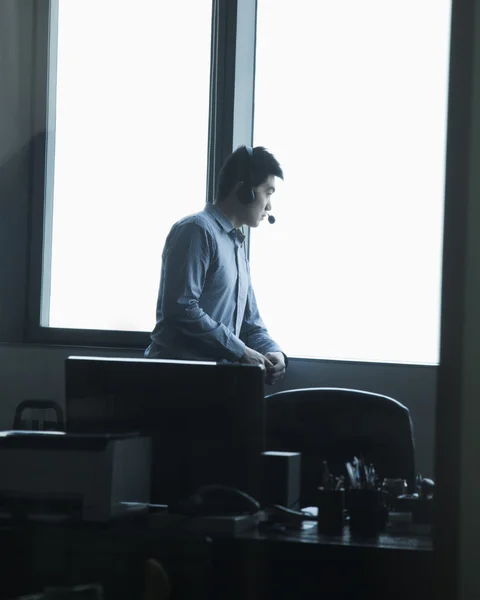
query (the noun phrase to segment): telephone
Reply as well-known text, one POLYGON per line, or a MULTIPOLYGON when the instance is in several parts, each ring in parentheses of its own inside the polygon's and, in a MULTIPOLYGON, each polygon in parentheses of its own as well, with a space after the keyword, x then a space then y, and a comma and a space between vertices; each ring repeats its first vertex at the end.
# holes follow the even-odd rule
POLYGON ((191 496, 187 499, 179 503, 177 512, 187 515, 195 516, 216 515, 214 516, 233 515, 255 514, 260 511, 260 504, 253 498, 241 490, 232 487, 220 485, 207 485, 200 488, 191 496))

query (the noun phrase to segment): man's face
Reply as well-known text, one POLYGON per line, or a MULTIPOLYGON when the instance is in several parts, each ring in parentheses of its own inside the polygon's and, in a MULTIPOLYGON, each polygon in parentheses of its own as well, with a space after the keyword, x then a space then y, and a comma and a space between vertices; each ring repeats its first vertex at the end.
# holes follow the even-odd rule
POLYGON ((271 198, 275 190, 275 176, 272 175, 267 178, 267 180, 257 187, 253 188, 255 199, 253 203, 246 205, 246 212, 245 224, 251 227, 258 227, 262 220, 267 218, 267 212, 272 210, 271 198))

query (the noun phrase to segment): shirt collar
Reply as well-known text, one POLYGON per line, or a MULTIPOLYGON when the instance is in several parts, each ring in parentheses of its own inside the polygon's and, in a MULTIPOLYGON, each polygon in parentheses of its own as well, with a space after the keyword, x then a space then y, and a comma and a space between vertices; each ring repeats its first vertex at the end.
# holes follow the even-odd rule
POLYGON ((225 216, 223 212, 219 209, 212 203, 207 203, 204 210, 208 213, 212 215, 224 231, 234 237, 242 244, 245 238, 245 236, 240 229, 235 229, 232 224, 230 220, 225 216))

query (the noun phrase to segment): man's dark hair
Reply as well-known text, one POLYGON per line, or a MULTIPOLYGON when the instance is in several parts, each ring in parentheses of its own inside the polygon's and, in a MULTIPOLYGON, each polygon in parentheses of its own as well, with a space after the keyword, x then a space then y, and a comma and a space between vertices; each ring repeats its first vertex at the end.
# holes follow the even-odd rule
POLYGON ((220 201, 224 200, 238 182, 242 181, 249 187, 256 187, 265 182, 269 176, 275 176, 283 179, 283 171, 279 163, 273 155, 263 147, 260 146, 254 147, 250 156, 246 147, 242 145, 235 150, 226 160, 222 166, 218 175, 217 192, 217 200, 220 201))

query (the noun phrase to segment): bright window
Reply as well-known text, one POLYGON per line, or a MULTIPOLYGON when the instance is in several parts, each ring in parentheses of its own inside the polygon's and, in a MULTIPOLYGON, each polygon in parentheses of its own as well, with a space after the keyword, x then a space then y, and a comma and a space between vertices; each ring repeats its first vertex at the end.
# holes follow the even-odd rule
POLYGON ((251 271, 259 305, 269 330, 291 355, 311 357, 406 363, 438 363, 439 352, 440 302, 449 45, 451 0, 356 1, 258 0, 254 143, 267 146, 282 163, 286 178, 273 199, 277 223, 251 232, 251 271))
POLYGON ((183 0, 179 2, 160 2, 156 0, 70 0, 58 2, 58 65, 51 70, 54 97, 50 97, 51 112, 48 116, 51 153, 47 154, 47 202, 53 203, 52 246, 45 249, 44 277, 51 275, 44 283, 43 304, 49 307, 43 326, 74 328, 149 331, 153 328, 163 243, 173 222, 188 213, 202 209, 206 198, 206 187, 212 2, 208 0, 183 0))

